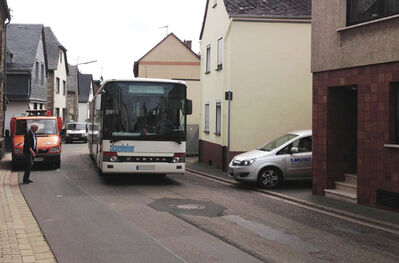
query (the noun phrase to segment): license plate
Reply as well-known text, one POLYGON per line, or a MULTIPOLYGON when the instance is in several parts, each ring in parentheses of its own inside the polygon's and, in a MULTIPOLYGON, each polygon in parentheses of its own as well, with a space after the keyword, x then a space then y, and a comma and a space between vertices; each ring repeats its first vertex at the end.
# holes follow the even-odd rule
POLYGON ((44 157, 37 157, 39 158, 36 158, 33 160, 39 162, 44 161, 44 157))
POLYGON ((136 170, 147 171, 151 170, 155 170, 155 165, 138 165, 137 167, 136 165, 136 170))

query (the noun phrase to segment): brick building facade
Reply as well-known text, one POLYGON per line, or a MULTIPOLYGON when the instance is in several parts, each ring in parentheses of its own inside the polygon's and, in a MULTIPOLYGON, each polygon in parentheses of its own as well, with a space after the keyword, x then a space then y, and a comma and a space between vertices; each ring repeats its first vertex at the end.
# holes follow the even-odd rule
POLYGON ((318 0, 312 2, 312 61, 313 83, 313 193, 361 204, 395 211, 399 211, 399 48, 399 2, 383 0, 370 1, 362 0, 318 0))

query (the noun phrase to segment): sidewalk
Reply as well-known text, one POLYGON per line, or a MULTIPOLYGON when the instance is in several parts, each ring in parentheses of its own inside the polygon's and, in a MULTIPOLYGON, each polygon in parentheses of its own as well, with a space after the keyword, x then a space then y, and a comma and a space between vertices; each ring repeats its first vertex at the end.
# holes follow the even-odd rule
MULTIPOLYGON (((300 186, 295 188, 292 183, 288 187, 284 185, 280 188, 271 190, 265 190, 260 188, 254 187, 253 190, 279 197, 284 199, 332 213, 345 216, 371 224, 391 229, 399 233, 399 213, 396 213, 355 204, 348 203, 338 200, 317 196, 312 194, 311 184, 308 185, 298 182, 300 186)), ((237 183, 234 179, 228 176, 227 173, 221 170, 203 163, 198 162, 198 158, 192 157, 186 159, 186 169, 187 171, 210 177, 232 183, 237 183)))
POLYGON ((45 263, 56 262, 56 260, 48 245, 20 190, 18 180, 18 172, 11 172, 11 154, 6 154, 0 163, 0 262, 41 262, 45 263))

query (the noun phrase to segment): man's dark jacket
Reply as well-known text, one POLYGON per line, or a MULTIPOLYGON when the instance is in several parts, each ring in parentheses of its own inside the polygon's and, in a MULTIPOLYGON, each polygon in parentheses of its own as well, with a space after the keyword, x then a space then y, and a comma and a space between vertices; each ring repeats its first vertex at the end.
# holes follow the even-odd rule
POLYGON ((36 154, 37 150, 38 149, 34 149, 34 143, 33 134, 31 130, 30 130, 25 134, 24 139, 24 144, 23 148, 24 154, 30 154, 30 152, 29 148, 33 148, 32 149, 36 154))

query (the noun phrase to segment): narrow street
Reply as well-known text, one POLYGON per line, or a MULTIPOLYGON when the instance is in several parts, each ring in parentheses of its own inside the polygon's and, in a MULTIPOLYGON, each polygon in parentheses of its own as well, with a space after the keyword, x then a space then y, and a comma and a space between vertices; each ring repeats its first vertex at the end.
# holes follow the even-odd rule
MULTIPOLYGON (((183 175, 153 176, 113 175, 100 177, 88 153, 87 144, 63 144, 61 169, 53 170, 47 167, 36 167, 31 176, 33 184, 21 185, 21 189, 53 252, 59 262, 324 262, 396 262, 399 257, 399 237, 393 234, 380 231, 330 216, 309 210, 256 193, 244 185, 230 185, 203 178, 187 172, 183 175)), ((19 178, 24 174, 19 171, 19 178)))

